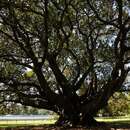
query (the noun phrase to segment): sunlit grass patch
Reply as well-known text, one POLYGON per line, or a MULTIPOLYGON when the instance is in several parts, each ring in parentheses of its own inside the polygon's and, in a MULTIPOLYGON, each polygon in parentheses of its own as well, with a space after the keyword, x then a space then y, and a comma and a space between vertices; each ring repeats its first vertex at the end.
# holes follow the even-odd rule
POLYGON ((56 120, 50 119, 52 120, 12 120, 0 121, 0 127, 10 127, 23 126, 34 126, 43 125, 50 124, 54 124, 56 120))
MULTIPOLYGON (((56 119, 50 119, 48 120, 0 120, 0 128, 4 128, 9 127, 7 128, 17 127, 32 126, 36 126, 49 125, 54 124, 56 121, 56 119)), ((129 116, 127 117, 97 117, 96 120, 100 122, 104 122, 112 124, 116 125, 115 124, 123 125, 121 124, 130 124, 130 118, 129 116)))
POLYGON ((119 117, 121 116, 117 117, 102 117, 96 118, 97 121, 102 122, 115 123, 129 123, 130 125, 130 116, 125 116, 119 117))

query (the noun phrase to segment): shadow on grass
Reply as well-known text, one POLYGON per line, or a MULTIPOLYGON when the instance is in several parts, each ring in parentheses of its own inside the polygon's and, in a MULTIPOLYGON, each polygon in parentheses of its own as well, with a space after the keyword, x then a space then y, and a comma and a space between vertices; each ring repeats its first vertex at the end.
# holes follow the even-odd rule
POLYGON ((112 122, 107 124, 109 124, 111 128, 120 129, 129 129, 130 130, 130 122, 122 121, 118 122, 112 122))
POLYGON ((102 124, 101 126, 97 127, 87 128, 89 127, 85 128, 87 127, 77 127, 73 128, 63 127, 58 127, 54 125, 46 125, 30 126, 27 125, 23 126, 15 126, 17 127, 13 126, 7 127, 4 128, 4 125, 2 129, 1 127, 0 130, 130 130, 130 122, 128 121, 115 121, 113 122, 107 122, 102 124))

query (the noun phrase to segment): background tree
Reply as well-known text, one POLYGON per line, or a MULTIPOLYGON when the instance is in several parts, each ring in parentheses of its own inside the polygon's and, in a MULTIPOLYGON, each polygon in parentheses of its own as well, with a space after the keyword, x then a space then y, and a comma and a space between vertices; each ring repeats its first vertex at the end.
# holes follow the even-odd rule
POLYGON ((17 104, 9 102, 5 102, 2 104, 0 104, 0 115, 42 115, 40 114, 45 115, 52 115, 56 114, 51 111, 46 110, 44 109, 40 109, 28 106, 24 106, 20 104, 17 104))
POLYGON ((98 115, 101 116, 127 116, 130 112, 129 110, 130 106, 129 94, 127 93, 123 93, 117 92, 109 99, 108 104, 106 107, 99 111, 98 115))
POLYGON ((130 4, 128 0, 114 0, 110 1, 106 0, 76 0, 78 1, 70 0, 36 0, 10 0, 6 1, 0 0, 0 69, 0 79, 1 85, 0 89, 1 97, 1 102, 9 101, 39 108, 47 109, 56 112, 60 117, 56 125, 72 124, 73 125, 95 125, 97 124, 93 117, 100 109, 107 105, 108 100, 115 92, 120 90, 129 70, 127 66, 129 62, 129 53, 130 47, 129 43, 130 33, 130 17, 129 8, 130 4), (31 76, 26 76, 26 69, 31 69, 34 74, 31 76), (81 94, 81 89, 85 91, 81 94))

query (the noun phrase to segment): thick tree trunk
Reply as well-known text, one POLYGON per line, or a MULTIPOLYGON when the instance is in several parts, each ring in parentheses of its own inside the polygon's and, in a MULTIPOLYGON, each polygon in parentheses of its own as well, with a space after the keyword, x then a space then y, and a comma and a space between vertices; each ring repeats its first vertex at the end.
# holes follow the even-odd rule
POLYGON ((99 123, 95 120, 93 115, 89 114, 85 114, 84 116, 83 114, 81 121, 80 122, 82 126, 89 126, 89 127, 93 126, 97 126, 98 124, 99 123))
POLYGON ((58 120, 56 123, 56 125, 63 126, 74 126, 79 125, 91 127, 92 126, 97 126, 101 125, 101 124, 97 122, 94 118, 94 117, 98 111, 98 110, 102 108, 106 105, 107 105, 107 102, 109 98, 113 93, 112 91, 108 91, 108 93, 106 95, 104 94, 105 92, 98 93, 101 94, 96 96, 95 97, 83 102, 84 103, 80 103, 82 102, 82 100, 78 100, 78 99, 74 97, 68 98, 70 97, 66 97, 66 101, 65 99, 64 102, 62 106, 63 107, 58 120))
POLYGON ((58 122, 57 120, 56 125, 61 126, 75 126, 79 125, 91 127, 92 126, 97 126, 101 124, 97 122, 94 118, 94 117, 98 111, 98 110, 102 108, 103 104, 105 104, 106 101, 104 101, 102 105, 101 100, 99 100, 95 99, 90 102, 87 103, 89 104, 84 104, 83 106, 83 104, 79 106, 74 104, 71 104, 71 102, 66 103, 65 108, 61 113, 61 115, 59 117, 58 122))
POLYGON ((66 113, 64 113, 64 114, 59 116, 59 118, 56 123, 56 125, 61 126, 74 126, 79 125, 80 121, 80 117, 79 114, 73 111, 74 112, 70 111, 66 113))
POLYGON ((79 116, 75 115, 76 116, 72 115, 74 116, 71 115, 71 117, 67 116, 60 116, 56 123, 57 126, 77 126, 78 125, 90 127, 93 126, 98 126, 99 124, 94 118, 94 117, 89 114, 87 114, 83 116, 79 116))

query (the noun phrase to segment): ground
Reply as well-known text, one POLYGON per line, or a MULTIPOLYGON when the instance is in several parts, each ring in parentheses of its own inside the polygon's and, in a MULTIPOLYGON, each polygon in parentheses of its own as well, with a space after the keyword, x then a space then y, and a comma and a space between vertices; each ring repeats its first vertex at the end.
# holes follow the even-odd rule
POLYGON ((54 119, 48 120, 23 120, 19 121, 18 119, 18 121, 14 120, 10 121, 0 121, 0 130, 130 130, 130 115, 127 116, 119 117, 120 116, 116 117, 105 117, 97 118, 95 119, 102 124, 98 127, 94 128, 90 128, 80 127, 80 126, 76 128, 60 127, 56 127, 54 124, 55 120, 54 119), (103 121, 105 123, 102 123, 103 121))

